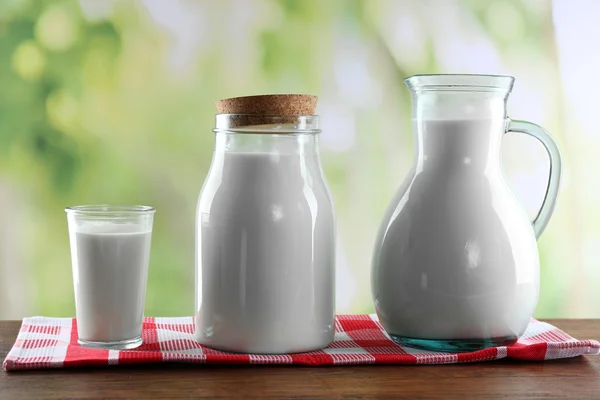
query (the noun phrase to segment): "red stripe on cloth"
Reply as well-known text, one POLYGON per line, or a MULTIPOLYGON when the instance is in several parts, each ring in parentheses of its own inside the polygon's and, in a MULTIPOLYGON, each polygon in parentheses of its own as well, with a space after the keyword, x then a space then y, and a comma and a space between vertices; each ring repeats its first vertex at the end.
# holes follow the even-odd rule
POLYGON ((369 314, 341 314, 336 316, 337 320, 338 320, 342 323, 349 321, 368 321, 373 322, 373 320, 369 314))
POLYGON ((529 360, 533 361, 538 360, 540 361, 545 359, 547 348, 547 343, 537 343, 529 345, 524 345, 518 342, 507 347, 507 357, 516 359, 525 360, 529 360))
POLYGON ((143 325, 143 329, 142 334, 143 344, 135 350, 144 351, 160 351, 161 349, 157 331, 157 327, 155 322, 155 318, 149 317, 144 319, 143 325))
POLYGON ((14 345, 16 347, 27 349, 37 348, 52 347, 56 346, 58 343, 58 339, 17 339, 14 345))
POLYGON ((14 361, 15 369, 23 369, 21 370, 30 369, 55 368, 62 366, 62 363, 51 361, 51 356, 47 356, 43 357, 16 358, 14 361))
POLYGON ((406 354, 388 353, 383 348, 382 351, 375 353, 371 353, 374 355, 376 364, 417 364, 417 357, 413 355, 405 353, 406 354))
POLYGON ((321 365, 333 365, 334 361, 331 355, 328 354, 321 350, 312 352, 292 354, 290 355, 294 364, 303 365, 310 365, 314 366, 321 365))
POLYGON ((211 351, 205 350, 206 362, 213 364, 250 364, 250 356, 247 354, 237 354, 220 352, 215 350, 211 351))
POLYGON ((25 332, 45 334, 52 335, 58 335, 62 326, 52 325, 27 325, 23 324, 20 331, 25 332))
POLYGON ((157 329, 163 329, 178 332, 193 334, 194 332, 194 325, 192 324, 173 324, 157 323, 156 326, 157 329))
POLYGON ((77 342, 78 340, 78 334, 76 320, 72 320, 70 343, 67 347, 67 350, 63 364, 65 367, 88 366, 103 366, 108 365, 108 350, 96 349, 92 349, 79 346, 77 342))
POLYGON ((339 322, 345 332, 350 336, 356 331, 362 332, 363 331, 381 332, 379 328, 375 322, 367 315, 363 316, 352 316, 354 317, 349 319, 347 315, 346 318, 340 318, 339 322))
POLYGON ((167 340, 160 343, 162 351, 167 352, 173 352, 177 353, 179 351, 194 349, 202 349, 202 345, 195 341, 190 339, 173 339, 171 340, 167 340))
POLYGON ((250 355, 250 363, 253 364, 292 364, 293 360, 289 355, 250 355))
POLYGON ((360 348, 360 347, 355 341, 351 340, 345 340, 341 339, 343 340, 336 340, 330 344, 327 348, 334 349, 353 349, 360 348))
POLYGON ((543 332, 537 335, 531 337, 526 340, 537 343, 552 342, 563 342, 567 340, 572 339, 569 335, 555 328, 549 331, 543 332))
POLYGON ((415 355, 417 364, 445 364, 454 363, 458 362, 457 354, 453 353, 424 353, 415 355))
POLYGON ((458 353, 458 362, 476 362, 492 360, 496 359, 498 354, 498 349, 494 347, 495 348, 490 348, 473 352, 467 353, 458 353))

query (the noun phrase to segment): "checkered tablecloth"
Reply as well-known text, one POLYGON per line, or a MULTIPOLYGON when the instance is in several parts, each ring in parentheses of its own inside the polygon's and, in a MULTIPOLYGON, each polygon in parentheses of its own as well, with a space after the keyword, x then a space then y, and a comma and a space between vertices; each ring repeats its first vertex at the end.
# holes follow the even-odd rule
POLYGON ((577 340, 552 325, 532 319, 528 329, 514 346, 498 347, 467 353, 442 353, 425 351, 401 346, 393 342, 382 328, 375 315, 337 315, 335 341, 325 349, 307 353, 283 355, 269 355, 235 354, 208 349, 193 340, 194 322, 192 317, 170 318, 146 318, 143 327, 143 345, 133 350, 120 351, 89 349, 77 345, 77 329, 75 320, 70 318, 57 318, 35 317, 24 319, 16 341, 3 363, 3 368, 8 371, 32 369, 168 362, 218 364, 295 364, 315 366, 322 365, 382 364, 436 364, 486 361, 507 358, 534 361, 571 357, 600 353, 600 343, 595 340, 577 340))

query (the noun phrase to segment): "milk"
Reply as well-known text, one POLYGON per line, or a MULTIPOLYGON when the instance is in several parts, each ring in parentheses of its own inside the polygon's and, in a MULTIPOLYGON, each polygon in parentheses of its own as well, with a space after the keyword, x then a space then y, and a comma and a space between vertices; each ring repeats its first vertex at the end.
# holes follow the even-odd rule
POLYGON ((78 334, 80 340, 96 342, 112 342, 133 339, 141 336, 149 256, 151 232, 140 231, 140 227, 134 224, 103 223, 94 225, 90 223, 76 227, 71 236, 71 245, 78 334))
POLYGON ((323 348, 333 340, 334 326, 334 221, 332 203, 321 170, 317 154, 229 153, 215 153, 212 167, 199 199, 197 218, 197 295, 196 338, 200 343, 222 350, 255 353, 284 353, 308 351, 323 348))
POLYGON ((412 172, 401 187, 387 212, 376 243, 372 277, 375 306, 382 323, 390 335, 407 338, 458 340, 500 338, 516 340, 525 330, 537 304, 539 289, 539 265, 536 241, 529 220, 503 180, 499 161, 501 137, 504 131, 504 119, 446 119, 417 121, 415 129, 418 133, 416 161, 412 172))

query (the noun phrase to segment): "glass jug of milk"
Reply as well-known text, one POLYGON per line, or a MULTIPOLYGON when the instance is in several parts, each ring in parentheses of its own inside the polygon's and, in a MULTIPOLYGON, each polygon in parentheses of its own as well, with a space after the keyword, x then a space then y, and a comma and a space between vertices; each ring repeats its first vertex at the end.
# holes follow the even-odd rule
POLYGON ((539 262, 536 238, 540 236, 552 214, 558 191, 561 169, 559 150, 548 132, 533 123, 509 120, 506 115, 506 101, 514 82, 513 77, 474 75, 416 75, 405 80, 411 94, 416 157, 411 171, 391 202, 382 221, 375 245, 372 269, 372 290, 376 311, 383 326, 393 339, 401 344, 433 350, 457 351, 512 344, 524 332, 536 307, 539 290, 539 262), (500 165, 500 144, 504 132, 520 132, 533 136, 543 144, 551 161, 550 174, 546 195, 536 219, 531 223, 503 180, 500 165))
POLYGON ((334 339, 334 277, 335 255, 334 213, 330 194, 320 164, 318 148, 318 116, 269 116, 218 114, 216 118, 215 149, 211 166, 198 200, 196 227, 196 340, 209 347, 227 351, 269 354, 301 352, 324 348, 334 339))

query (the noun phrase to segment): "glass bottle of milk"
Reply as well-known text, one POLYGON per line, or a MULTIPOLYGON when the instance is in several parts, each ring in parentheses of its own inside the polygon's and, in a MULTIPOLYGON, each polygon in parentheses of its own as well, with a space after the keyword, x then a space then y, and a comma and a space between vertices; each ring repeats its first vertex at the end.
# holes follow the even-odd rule
POLYGON ((196 340, 209 347, 228 351, 265 354, 302 352, 324 348, 334 339, 334 300, 335 230, 332 200, 320 163, 318 148, 318 116, 278 116, 217 114, 215 148, 211 167, 199 196, 196 221, 196 340))

